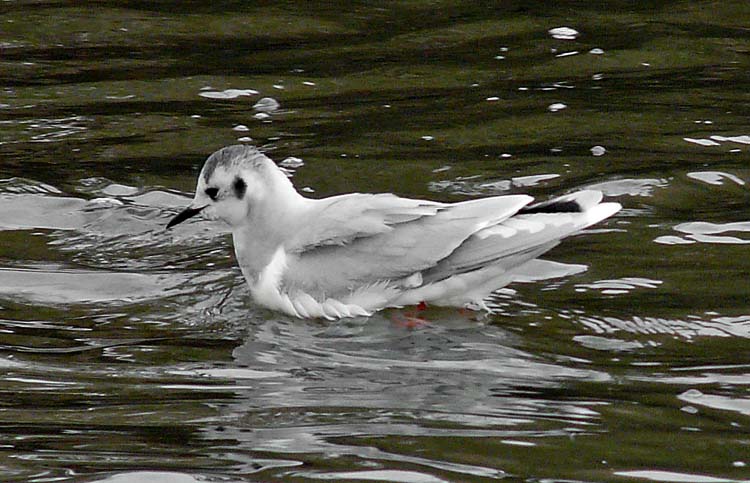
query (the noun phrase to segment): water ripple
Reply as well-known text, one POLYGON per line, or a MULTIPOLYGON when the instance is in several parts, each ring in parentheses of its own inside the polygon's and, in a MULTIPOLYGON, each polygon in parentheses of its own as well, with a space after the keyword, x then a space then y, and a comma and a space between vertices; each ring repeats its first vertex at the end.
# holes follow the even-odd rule
POLYGON ((622 331, 628 333, 654 335, 660 334, 677 336, 687 339, 698 337, 735 337, 750 338, 750 323, 744 318, 739 319, 720 317, 707 320, 695 317, 688 320, 653 317, 634 316, 630 319, 608 316, 582 316, 577 320, 583 325, 597 334, 610 334, 622 331))
POLYGON ((675 236, 661 236, 656 238, 654 242, 668 245, 689 244, 696 242, 714 244, 746 244, 750 243, 750 239, 734 236, 722 235, 725 233, 745 233, 750 232, 750 222, 713 223, 707 222, 688 222, 675 225, 674 230, 679 232, 685 234, 684 238, 675 236))

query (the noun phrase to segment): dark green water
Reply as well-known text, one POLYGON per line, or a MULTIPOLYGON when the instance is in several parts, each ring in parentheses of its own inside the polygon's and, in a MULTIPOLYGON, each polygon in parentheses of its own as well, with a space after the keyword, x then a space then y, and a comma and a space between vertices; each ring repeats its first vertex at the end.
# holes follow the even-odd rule
POLYGON ((750 9, 745 1, 502 2, 499 7, 448 1, 339 2, 2 2, 0 9, 0 476, 2 482, 393 481, 424 483, 451 481, 647 481, 709 483, 750 480, 750 156, 750 9), (429 309, 427 326, 408 328, 393 322, 394 313, 337 322, 295 320, 255 307, 234 261, 230 239, 218 225, 203 222, 165 233, 164 224, 187 200, 206 155, 246 137, 278 161, 294 156, 305 163, 294 169, 294 183, 318 197, 357 190, 450 200, 524 191, 540 198, 592 186, 624 205, 623 211, 587 234, 568 240, 545 257, 563 264, 589 267, 577 275, 511 286, 496 295, 493 315, 478 317, 451 310, 429 309), (281 105, 269 114, 253 107, 264 96, 281 105), (558 39, 548 31, 561 26, 577 30, 572 39, 558 39))

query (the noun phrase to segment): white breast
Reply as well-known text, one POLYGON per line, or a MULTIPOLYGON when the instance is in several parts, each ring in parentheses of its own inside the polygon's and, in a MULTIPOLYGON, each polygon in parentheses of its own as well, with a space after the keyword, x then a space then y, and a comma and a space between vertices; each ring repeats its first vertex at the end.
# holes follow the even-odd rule
POLYGON ((369 316, 370 312, 359 305, 354 303, 346 303, 330 298, 321 302, 304 292, 297 290, 290 293, 284 291, 282 282, 284 273, 287 268, 287 255, 283 247, 279 247, 254 284, 249 280, 251 288, 251 294, 256 302, 266 307, 284 312, 297 318, 308 318, 323 317, 331 320, 344 317, 363 316, 369 316))

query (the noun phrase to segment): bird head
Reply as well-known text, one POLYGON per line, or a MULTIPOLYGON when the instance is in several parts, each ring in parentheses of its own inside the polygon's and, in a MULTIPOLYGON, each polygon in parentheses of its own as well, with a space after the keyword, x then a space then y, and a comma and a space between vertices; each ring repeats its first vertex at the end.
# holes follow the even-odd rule
POLYGON ((279 183, 278 176, 284 176, 271 160, 254 147, 243 145, 236 145, 223 148, 213 153, 206 161, 199 176, 194 198, 189 207, 178 214, 167 224, 168 229, 200 213, 208 219, 219 219, 234 227, 240 225, 247 220, 251 210, 255 206, 261 205, 270 195, 275 185, 279 183))

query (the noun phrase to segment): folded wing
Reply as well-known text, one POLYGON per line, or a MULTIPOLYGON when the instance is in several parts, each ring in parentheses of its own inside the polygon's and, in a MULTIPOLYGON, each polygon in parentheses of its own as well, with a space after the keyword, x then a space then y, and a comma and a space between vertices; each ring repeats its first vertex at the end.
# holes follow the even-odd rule
POLYGON ((553 248, 562 239, 602 220, 616 213, 622 207, 617 203, 601 203, 602 195, 599 191, 585 190, 534 205, 522 208, 516 215, 497 224, 478 231, 473 234, 452 253, 423 274, 424 283, 431 283, 458 274, 470 272, 491 265, 509 270, 553 248))
POLYGON ((293 256, 285 273, 285 284, 319 296, 329 296, 368 285, 403 279, 436 266, 476 233, 505 221, 531 202, 532 198, 524 195, 501 196, 450 204, 400 198, 389 194, 379 195, 352 194, 321 200, 323 204, 314 216, 298 230, 299 235, 292 240, 286 248, 293 256))

